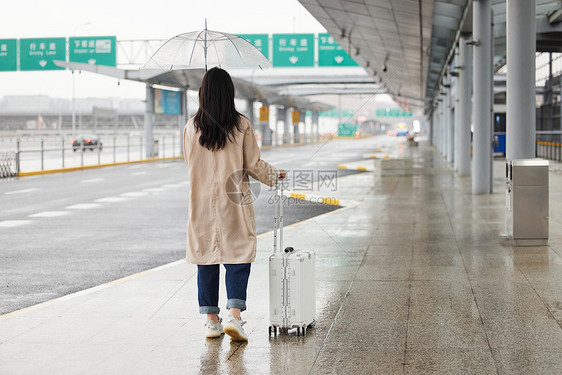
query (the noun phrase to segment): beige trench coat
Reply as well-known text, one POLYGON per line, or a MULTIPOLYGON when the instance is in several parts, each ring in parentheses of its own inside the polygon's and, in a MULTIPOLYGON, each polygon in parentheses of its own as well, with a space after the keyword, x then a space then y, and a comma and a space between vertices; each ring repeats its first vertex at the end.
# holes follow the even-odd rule
POLYGON ((210 151, 199 144, 199 133, 195 133, 194 118, 189 119, 184 129, 184 157, 188 167, 190 183, 186 257, 189 262, 202 265, 217 264, 232 264, 253 262, 256 255, 256 227, 248 174, 261 182, 273 187, 278 177, 278 170, 260 158, 260 151, 250 121, 245 117, 241 117, 241 131, 236 134, 232 142, 228 141, 224 148, 218 151, 210 151))

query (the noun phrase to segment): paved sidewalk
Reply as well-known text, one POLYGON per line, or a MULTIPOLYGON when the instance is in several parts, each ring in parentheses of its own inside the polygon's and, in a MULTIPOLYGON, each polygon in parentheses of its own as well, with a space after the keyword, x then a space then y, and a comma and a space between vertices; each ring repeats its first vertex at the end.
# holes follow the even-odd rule
MULTIPOLYGON (((384 177, 368 172, 341 177, 336 192, 323 191, 319 194, 358 203, 286 228, 284 244, 317 251, 317 326, 302 338, 293 334, 268 337, 268 258, 272 242, 271 232, 258 237, 258 256, 250 279, 246 330, 249 334, 249 343, 230 343, 229 338, 204 339, 204 319, 198 314, 195 266, 180 261, 101 286, 0 317, 0 375, 31 374, 309 374, 562 374, 562 189, 562 175, 552 172, 551 177, 550 246, 514 249, 502 236, 505 204, 501 161, 495 163, 495 194, 472 197, 470 178, 457 178, 442 157, 423 141, 417 148, 400 145, 394 152, 413 160, 413 167, 403 176, 384 177)), ((221 293, 221 309, 226 303, 224 287, 221 293)))

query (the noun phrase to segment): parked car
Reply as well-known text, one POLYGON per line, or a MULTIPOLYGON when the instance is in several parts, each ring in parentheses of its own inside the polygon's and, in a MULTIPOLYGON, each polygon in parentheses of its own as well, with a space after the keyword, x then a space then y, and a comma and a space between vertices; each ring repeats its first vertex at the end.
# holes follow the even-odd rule
POLYGON ((85 150, 89 148, 92 152, 96 149, 102 150, 103 145, 99 138, 94 136, 80 136, 72 140, 72 147, 74 152, 81 149, 85 150))

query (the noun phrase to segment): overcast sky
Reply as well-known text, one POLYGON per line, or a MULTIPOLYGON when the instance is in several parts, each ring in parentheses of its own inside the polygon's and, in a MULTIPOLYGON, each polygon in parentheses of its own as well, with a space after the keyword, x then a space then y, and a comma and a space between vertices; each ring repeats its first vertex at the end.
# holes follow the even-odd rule
MULTIPOLYGON (((134 39, 168 39, 180 33, 202 29, 206 17, 209 29, 235 33, 285 33, 300 32, 317 33, 326 31, 297 0, 205 0, 201 1, 185 0, 136 1, 128 0, 22 0, 4 2, 2 9, 2 21, 0 25, 0 39, 13 38, 89 36, 115 35, 117 40, 134 39)), ((30 95, 39 94, 65 98, 72 98, 72 74, 68 71, 47 71, 43 72, 0 72, 0 97, 11 95, 30 95)), ((144 98, 144 84, 132 82, 122 82, 118 87, 116 79, 84 72, 76 77, 76 97, 107 97, 144 98)))

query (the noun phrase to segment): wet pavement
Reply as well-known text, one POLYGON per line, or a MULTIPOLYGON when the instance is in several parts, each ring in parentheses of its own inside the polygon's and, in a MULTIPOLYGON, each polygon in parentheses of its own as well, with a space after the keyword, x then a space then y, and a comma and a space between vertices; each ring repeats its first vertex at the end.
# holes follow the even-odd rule
MULTIPOLYGON (((423 140, 417 148, 396 145, 396 153, 412 160, 412 166, 398 175, 388 176, 367 172, 338 178, 337 190, 323 192, 354 203, 286 228, 284 244, 316 251, 317 325, 303 337, 292 333, 271 338, 268 333, 268 258, 272 242, 271 232, 261 234, 249 284, 248 309, 244 314, 249 343, 231 343, 228 338, 204 339, 204 323, 196 304, 196 268, 183 260, 0 317, 0 374, 394 374, 562 374, 562 259, 561 174, 550 173, 550 246, 513 248, 503 236, 505 201, 501 160, 495 163, 494 195, 472 196, 470 178, 457 178, 442 157, 423 140)), ((226 303, 224 288, 221 292, 221 309, 226 303)))

